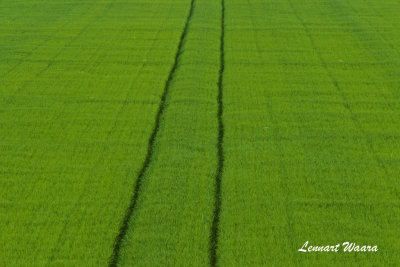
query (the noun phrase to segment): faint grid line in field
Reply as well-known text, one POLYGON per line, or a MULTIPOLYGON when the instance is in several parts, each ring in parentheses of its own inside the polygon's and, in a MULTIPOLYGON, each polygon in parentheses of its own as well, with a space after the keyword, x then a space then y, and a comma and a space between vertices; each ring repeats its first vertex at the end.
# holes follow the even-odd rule
MULTIPOLYGON (((289 246, 291 245, 289 241, 293 241, 295 236, 294 223, 294 219, 293 210, 289 208, 289 204, 291 204, 290 196, 289 195, 290 189, 288 185, 287 180, 280 179, 280 186, 285 193, 285 212, 287 223, 287 239, 289 242, 289 246)), ((273 130, 272 132, 274 140, 273 141, 275 146, 278 151, 281 158, 284 158, 284 154, 279 140, 279 124, 274 115, 272 109, 271 105, 269 102, 266 104, 266 108, 271 119, 273 130)), ((258 42, 257 37, 259 31, 253 30, 254 34, 255 42, 256 49, 259 56, 258 58, 262 58, 262 50, 258 42)), ((257 24, 254 19, 253 13, 250 15, 253 29, 257 29, 257 24)), ((282 161, 279 161, 280 170, 287 172, 286 169, 287 166, 284 165, 282 161)), ((251 0, 247 0, 250 10, 253 10, 253 5, 251 4, 251 0)), ((294 254, 290 254, 290 257, 294 265, 295 261, 294 254)), ((264 60, 259 60, 261 65, 264 63, 265 64, 264 60)), ((296 249, 293 246, 292 249, 296 249)))
MULTIPOLYGON (((46 43, 54 37, 53 33, 52 35, 50 35, 41 42, 38 44, 23 57, 22 59, 18 60, 17 64, 16 64, 9 69, 4 73, 1 75, 0 79, 4 79, 8 75, 17 68, 24 63, 29 62, 33 62, 27 59, 33 55, 35 51, 36 51, 46 43)), ((68 25, 71 21, 67 20, 67 21, 63 23, 59 28, 58 26, 57 32, 61 29, 68 25)), ((49 61, 44 61, 44 59, 42 62, 40 61, 36 61, 40 63, 47 63, 49 61)), ((13 19, 16 20, 16 19, 17 18, 13 19)))
MULTIPOLYGON (((353 12, 355 14, 361 19, 366 22, 369 26, 371 28, 376 32, 388 47, 392 50, 399 56, 400 56, 400 52, 396 47, 396 46, 391 43, 382 33, 376 26, 367 19, 359 14, 359 11, 348 1, 346 1, 347 4, 353 12)), ((371 9, 373 9, 376 15, 377 11, 372 6, 371 9)))
POLYGON ((11 104, 19 92, 26 87, 29 82, 39 77, 51 67, 54 63, 56 58, 61 55, 64 50, 71 44, 79 38, 85 32, 86 32, 90 25, 98 18, 102 16, 106 13, 113 3, 114 2, 111 2, 107 4, 107 5, 102 11, 101 13, 97 15, 88 23, 73 37, 60 48, 57 53, 50 58, 47 62, 47 65, 39 70, 34 76, 33 78, 27 80, 23 83, 14 91, 12 97, 5 103, 11 104))
MULTIPOLYGON (((336 90, 342 99, 342 103, 344 107, 348 112, 353 123, 361 134, 362 134, 366 142, 367 147, 370 153, 379 167, 384 173, 387 178, 390 179, 390 175, 388 169, 384 163, 379 157, 375 149, 371 140, 364 129, 354 113, 344 92, 328 66, 320 51, 317 47, 314 39, 308 27, 304 21, 300 16, 294 6, 292 0, 288 0, 289 4, 297 19, 302 26, 307 36, 310 41, 311 46, 317 55, 320 61, 321 65, 324 69, 328 76, 331 80, 336 90)), ((397 189, 394 193, 399 197, 400 195, 397 189)))

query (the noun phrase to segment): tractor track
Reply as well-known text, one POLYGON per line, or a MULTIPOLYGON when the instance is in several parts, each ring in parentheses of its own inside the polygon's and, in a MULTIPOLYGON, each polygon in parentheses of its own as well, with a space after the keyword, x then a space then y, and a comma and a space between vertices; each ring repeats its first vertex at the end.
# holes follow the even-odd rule
POLYGON ((193 13, 195 0, 191 0, 190 8, 183 31, 182 31, 173 64, 166 81, 163 93, 161 97, 159 107, 156 115, 154 127, 149 139, 147 153, 145 159, 137 177, 130 203, 125 213, 115 240, 111 257, 110 256, 109 266, 114 267, 118 265, 122 243, 128 231, 130 222, 134 213, 140 193, 142 183, 143 179, 152 160, 153 152, 155 144, 155 141, 159 131, 160 125, 166 106, 166 101, 171 83, 177 70, 180 57, 182 53, 184 42, 185 41, 189 26, 193 13))
POLYGON ((225 62, 224 48, 225 30, 225 1, 221 0, 221 24, 220 47, 220 66, 218 82, 218 97, 217 95, 218 109, 217 117, 218 121, 218 138, 217 147, 218 163, 216 172, 215 183, 214 209, 213 218, 211 229, 210 246, 210 266, 217 266, 217 258, 218 240, 219 226, 221 206, 221 182, 223 173, 224 163, 224 156, 223 143, 224 135, 223 112, 223 80, 225 68, 224 64, 225 62))

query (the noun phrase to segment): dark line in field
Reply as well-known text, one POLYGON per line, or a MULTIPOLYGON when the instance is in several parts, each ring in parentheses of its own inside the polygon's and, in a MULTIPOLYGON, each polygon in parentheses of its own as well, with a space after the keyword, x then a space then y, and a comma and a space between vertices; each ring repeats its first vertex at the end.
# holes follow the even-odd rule
POLYGON ((225 63, 224 52, 225 24, 225 4, 224 0, 221 0, 221 25, 220 48, 220 66, 218 82, 218 95, 217 99, 218 103, 218 111, 217 115, 218 121, 218 140, 217 144, 218 162, 216 173, 215 182, 215 190, 214 209, 212 226, 211 230, 210 247, 210 264, 212 267, 217 266, 217 259, 218 239, 219 227, 221 204, 221 181, 223 173, 224 161, 223 141, 224 137, 223 110, 223 77, 225 68, 224 63, 225 63))
POLYGON ((109 267, 116 267, 118 264, 122 243, 127 233, 132 216, 136 207, 143 179, 144 176, 151 162, 153 153, 155 140, 159 130, 160 124, 165 108, 165 104, 171 83, 178 66, 179 59, 182 52, 183 45, 187 34, 190 21, 193 13, 195 0, 191 0, 190 8, 183 31, 182 31, 173 64, 166 81, 163 93, 161 97, 159 107, 156 115, 154 127, 149 139, 147 153, 145 159, 137 177, 136 182, 129 206, 126 211, 119 230, 118 234, 115 239, 113 250, 109 263, 109 267))

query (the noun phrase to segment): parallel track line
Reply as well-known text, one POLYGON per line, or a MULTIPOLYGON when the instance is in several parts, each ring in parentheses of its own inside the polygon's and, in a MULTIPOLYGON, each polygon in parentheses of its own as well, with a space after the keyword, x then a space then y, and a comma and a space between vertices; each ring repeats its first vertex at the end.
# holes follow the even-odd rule
POLYGON ((211 229, 210 246, 210 266, 217 266, 217 258, 218 240, 219 226, 221 206, 221 182, 223 173, 224 163, 224 156, 223 143, 224 135, 223 112, 223 80, 225 68, 224 64, 225 62, 224 48, 225 30, 225 4, 224 0, 221 0, 221 25, 220 48, 220 66, 218 84, 218 98, 217 96, 218 108, 217 118, 218 120, 218 140, 217 144, 218 162, 216 173, 215 182, 214 210, 213 216, 213 220, 211 229))
POLYGON ((127 233, 129 226, 131 220, 137 204, 143 179, 152 160, 153 152, 155 144, 155 140, 158 134, 161 122, 166 106, 166 101, 171 83, 178 67, 179 60, 182 53, 184 41, 185 41, 194 8, 194 4, 195 0, 191 0, 189 12, 179 42, 172 67, 167 78, 155 120, 154 127, 149 139, 146 157, 137 177, 136 182, 130 202, 129 206, 126 211, 119 230, 118 234, 115 239, 113 250, 109 263, 109 267, 114 267, 118 265, 122 243, 127 233))

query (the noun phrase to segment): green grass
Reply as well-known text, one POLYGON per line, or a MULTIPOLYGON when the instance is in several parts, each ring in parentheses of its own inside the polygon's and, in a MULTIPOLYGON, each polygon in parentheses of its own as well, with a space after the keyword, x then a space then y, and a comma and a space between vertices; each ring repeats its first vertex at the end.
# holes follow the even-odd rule
POLYGON ((396 0, 329 0, 317 1, 295 0, 194 0, 191 12, 191 0, 77 1, 4 0, 0 5, 0 266, 107 266, 115 253, 118 266, 213 266, 213 252, 218 266, 399 266, 400 187, 397 182, 400 172, 400 19, 400 2, 396 0), (306 240, 313 245, 333 245, 347 241, 378 246, 378 253, 301 253, 297 251, 306 240), (222 109, 222 126, 218 120, 218 108, 222 109))

